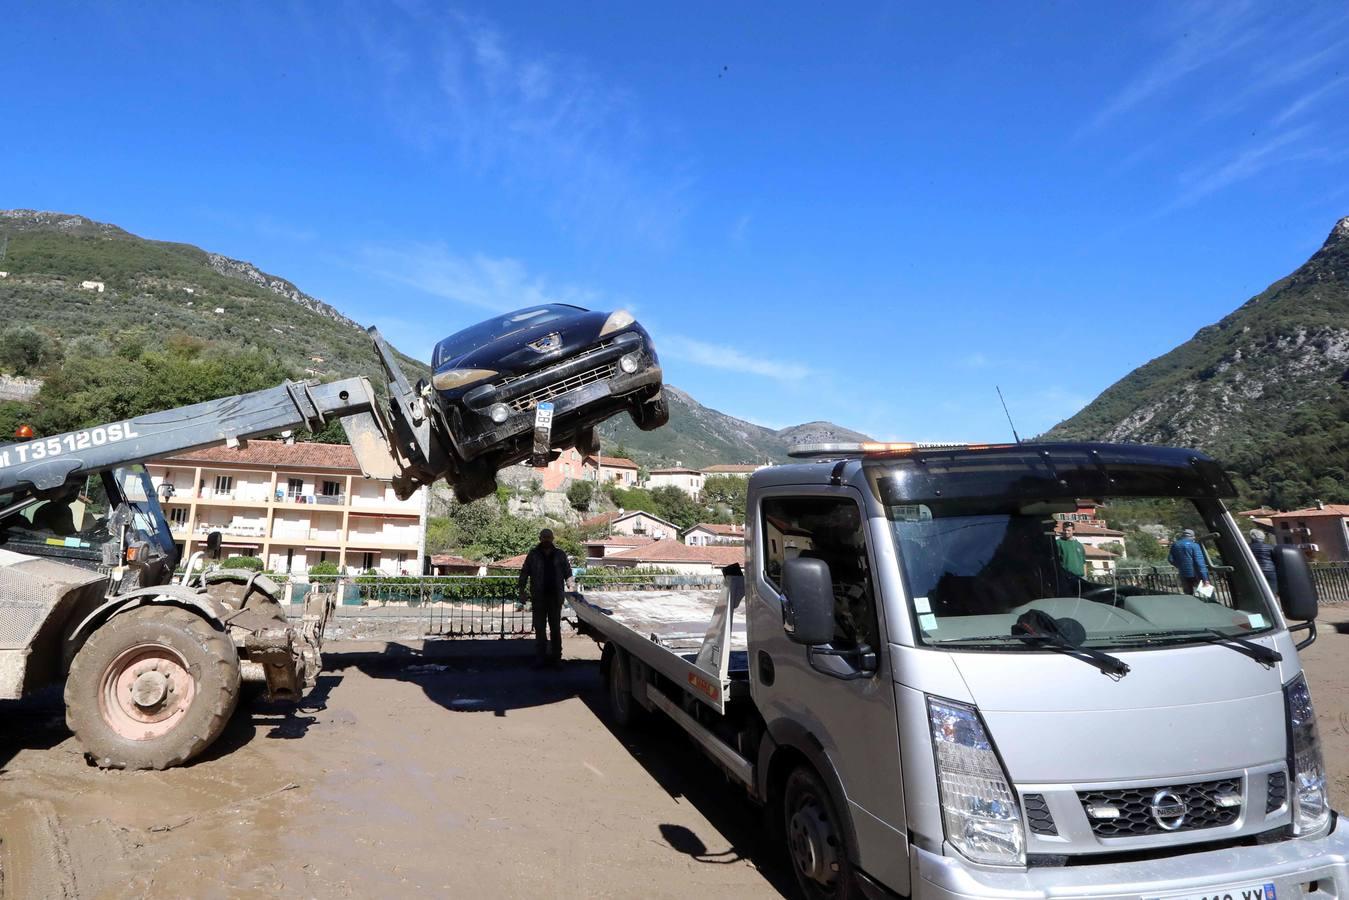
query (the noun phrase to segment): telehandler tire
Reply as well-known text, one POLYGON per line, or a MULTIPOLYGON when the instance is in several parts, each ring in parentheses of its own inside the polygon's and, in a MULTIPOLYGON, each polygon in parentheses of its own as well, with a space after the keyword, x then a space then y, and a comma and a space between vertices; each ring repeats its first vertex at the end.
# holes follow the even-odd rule
POLYGON ((178 607, 148 605, 114 617, 94 632, 75 657, 65 685, 66 722, 83 745, 86 755, 101 768, 162 769, 180 765, 200 754, 222 733, 238 702, 240 683, 238 655, 231 639, 200 616, 178 607))

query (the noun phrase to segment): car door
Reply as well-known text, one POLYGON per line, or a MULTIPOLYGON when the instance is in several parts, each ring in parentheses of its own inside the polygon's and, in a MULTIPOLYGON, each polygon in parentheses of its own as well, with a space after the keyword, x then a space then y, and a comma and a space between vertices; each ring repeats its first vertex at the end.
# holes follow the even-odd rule
POLYGON ((876 571, 861 494, 849 486, 779 489, 758 495, 752 515, 752 571, 746 573, 753 696, 775 741, 816 743, 830 772, 819 773, 842 790, 856 839, 859 864, 868 874, 898 891, 907 892, 909 876, 896 712, 876 571), (811 556, 829 564, 835 599, 835 640, 816 649, 794 643, 783 630, 782 564, 792 556, 811 556))

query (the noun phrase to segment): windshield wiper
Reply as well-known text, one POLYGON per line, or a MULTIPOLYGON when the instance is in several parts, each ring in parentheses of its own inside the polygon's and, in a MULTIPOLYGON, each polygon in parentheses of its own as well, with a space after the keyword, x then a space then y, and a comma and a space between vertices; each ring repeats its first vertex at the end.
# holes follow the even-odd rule
POLYGON ((1016 627, 1023 629, 1010 634, 936 642, 937 646, 991 647, 1000 642, 1014 640, 1059 651, 1094 666, 1113 679, 1121 680, 1132 668, 1121 659, 1072 641, 1064 634, 1057 621, 1040 611, 1034 611, 1020 617, 1016 627))
POLYGON ((1247 656, 1268 667, 1282 661, 1282 653, 1253 641, 1220 632, 1214 629, 1189 629, 1155 634, 1138 633, 1137 637, 1153 637, 1159 643, 1168 638, 1199 638, 1205 643, 1218 644, 1247 656))

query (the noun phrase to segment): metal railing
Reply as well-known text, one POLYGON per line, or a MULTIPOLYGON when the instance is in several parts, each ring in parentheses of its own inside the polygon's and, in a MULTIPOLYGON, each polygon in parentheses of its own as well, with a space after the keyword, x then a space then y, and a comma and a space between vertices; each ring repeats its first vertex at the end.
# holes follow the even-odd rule
MULTIPOLYGON (((338 616, 375 616, 386 619, 398 619, 428 636, 468 638, 503 638, 533 635, 532 608, 518 604, 518 575, 394 576, 382 575, 297 576, 272 575, 295 610, 311 589, 334 591, 337 598, 338 616)), ((721 575, 579 574, 575 580, 578 591, 615 590, 707 590, 721 587, 721 575)))
MULTIPOLYGON (((1168 564, 1133 568, 1120 568, 1111 573, 1119 584, 1140 587, 1160 593, 1183 593, 1176 569, 1168 564)), ((1310 567, 1321 604, 1349 603, 1349 562, 1312 562, 1310 567)), ((1229 606, 1233 605, 1229 571, 1214 566, 1211 573, 1217 600, 1229 606)))
POLYGON ((1311 569, 1321 603, 1349 603, 1349 562, 1311 563, 1311 569))

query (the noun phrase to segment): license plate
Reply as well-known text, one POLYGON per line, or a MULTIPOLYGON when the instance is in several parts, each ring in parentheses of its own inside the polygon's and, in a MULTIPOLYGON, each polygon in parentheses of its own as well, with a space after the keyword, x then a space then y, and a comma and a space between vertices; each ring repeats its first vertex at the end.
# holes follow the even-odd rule
POLYGON ((534 437, 531 461, 534 467, 542 468, 548 466, 554 408, 553 403, 545 401, 538 404, 535 412, 534 437))
POLYGON ((1238 887, 1223 887, 1201 892, 1181 895, 1167 895, 1163 897, 1149 897, 1144 900, 1278 900, 1275 884, 1271 883, 1253 885, 1249 884, 1238 887))

